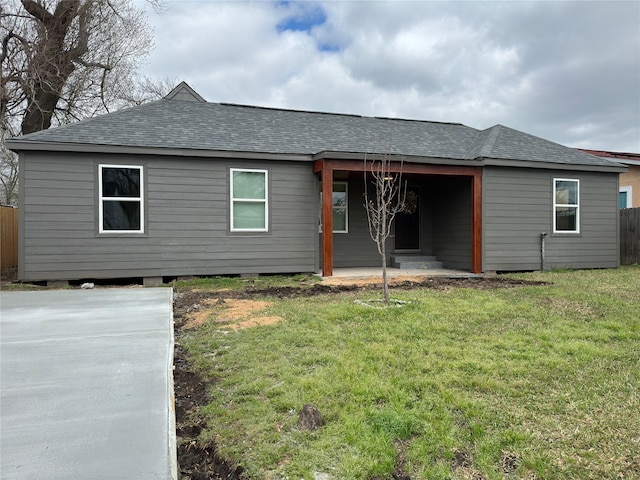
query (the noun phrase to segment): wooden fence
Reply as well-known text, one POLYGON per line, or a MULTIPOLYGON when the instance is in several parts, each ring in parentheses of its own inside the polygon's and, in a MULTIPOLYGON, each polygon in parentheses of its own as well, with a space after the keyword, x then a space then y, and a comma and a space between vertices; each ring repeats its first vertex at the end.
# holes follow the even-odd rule
POLYGON ((640 208, 633 208, 629 209, 620 209, 620 246, 621 264, 625 265, 640 264, 640 208))
POLYGON ((4 206, 0 206, 0 264, 2 269, 17 267, 18 262, 18 208, 4 206))

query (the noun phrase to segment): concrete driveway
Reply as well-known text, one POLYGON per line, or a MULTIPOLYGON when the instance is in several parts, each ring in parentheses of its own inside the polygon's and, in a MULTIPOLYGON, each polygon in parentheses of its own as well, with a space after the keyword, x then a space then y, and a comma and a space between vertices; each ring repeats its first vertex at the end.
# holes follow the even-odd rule
POLYGON ((168 288, 129 288, 115 289, 0 292, 0 431, 1 479, 170 479, 177 478, 172 373, 173 349, 172 292, 168 288))

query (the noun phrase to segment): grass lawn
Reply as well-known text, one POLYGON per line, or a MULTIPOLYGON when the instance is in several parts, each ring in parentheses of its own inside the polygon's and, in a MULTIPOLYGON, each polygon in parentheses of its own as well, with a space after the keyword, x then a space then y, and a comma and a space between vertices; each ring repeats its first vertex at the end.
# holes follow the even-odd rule
POLYGON ((250 479, 388 479, 397 478, 426 479, 573 479, 640 478, 640 266, 612 270, 554 272, 517 275, 521 279, 545 281, 549 284, 485 290, 464 288, 392 290, 392 297, 412 302, 400 308, 373 309, 353 302, 381 296, 375 291, 323 295, 309 298, 275 299, 255 316, 282 317, 279 323, 229 331, 217 323, 215 309, 209 322, 181 334, 180 343, 189 350, 200 373, 214 381, 211 388, 212 402, 199 410, 209 426, 201 432, 201 441, 215 441, 220 454, 242 466, 250 479), (307 402, 316 406, 324 416, 324 426, 312 433, 297 428, 298 414, 307 402))

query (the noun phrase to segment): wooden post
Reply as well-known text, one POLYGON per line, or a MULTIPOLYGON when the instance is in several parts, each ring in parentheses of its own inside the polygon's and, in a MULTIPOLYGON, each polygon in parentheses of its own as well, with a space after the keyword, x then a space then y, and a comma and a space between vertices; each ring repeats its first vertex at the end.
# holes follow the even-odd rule
POLYGON ((329 166, 327 161, 324 161, 322 167, 322 259, 322 275, 326 277, 333 275, 333 203, 332 199, 333 195, 333 170, 329 166))
POLYGON ((471 254, 472 258, 472 273, 478 274, 482 272, 482 170, 478 168, 472 178, 472 250, 471 254))

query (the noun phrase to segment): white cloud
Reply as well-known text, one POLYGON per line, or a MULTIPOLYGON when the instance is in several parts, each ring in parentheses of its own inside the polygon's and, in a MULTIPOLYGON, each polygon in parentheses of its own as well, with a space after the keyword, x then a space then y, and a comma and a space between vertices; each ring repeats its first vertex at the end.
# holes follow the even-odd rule
POLYGON ((156 48, 144 72, 157 76, 172 76, 184 79, 208 100, 371 115, 460 122, 481 129, 499 123, 572 146, 640 152, 640 2, 337 2, 296 3, 194 2, 184 1, 169 3, 167 14, 151 18, 156 27, 156 48))

